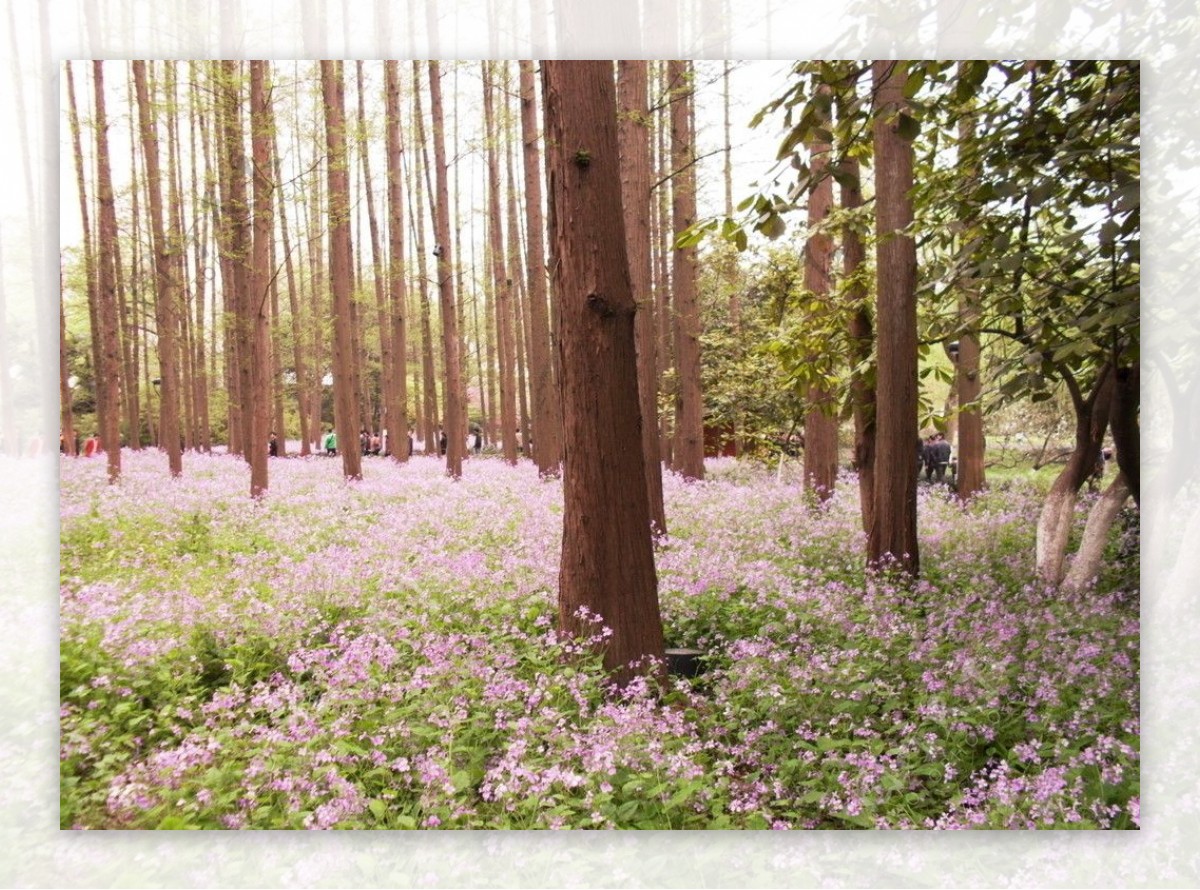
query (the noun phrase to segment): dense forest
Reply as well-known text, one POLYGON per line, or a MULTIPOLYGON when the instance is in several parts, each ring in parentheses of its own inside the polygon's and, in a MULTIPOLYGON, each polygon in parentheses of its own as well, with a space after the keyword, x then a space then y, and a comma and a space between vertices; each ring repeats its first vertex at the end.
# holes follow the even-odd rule
MULTIPOLYGON (((785 67, 723 62, 378 62, 154 61, 66 63, 63 70, 64 164, 80 227, 63 226, 60 383, 64 494, 64 610, 78 624, 67 643, 64 695, 75 696, 106 668, 87 648, 108 571, 89 562, 89 547, 125 553, 144 532, 94 525, 101 500, 151 496, 153 472, 187 505, 165 533, 169 552, 243 585, 235 608, 305 586, 295 574, 243 575, 242 548, 307 565, 308 551, 289 537, 225 536, 212 510, 307 511, 315 475, 336 467, 344 487, 321 496, 350 512, 361 498, 394 498, 410 532, 432 523, 447 559, 506 560, 493 581, 513 602, 436 597, 447 634, 469 619, 505 627, 492 658, 519 636, 522 660, 549 619, 538 596, 552 590, 555 659, 582 658, 640 708, 658 700, 645 684, 668 684, 669 649, 702 644, 730 708, 782 638, 806 651, 835 626, 849 647, 869 636, 883 670, 929 657, 918 628, 928 620, 966 653, 955 693, 997 685, 1030 708, 1007 710, 1003 693, 943 739, 954 752, 936 790, 906 772, 894 806, 866 815, 832 789, 796 791, 781 824, 954 827, 1086 821, 1102 827, 1137 823, 1136 781, 1096 792, 1080 747, 1046 741, 1082 784, 1065 795, 1107 802, 1089 811, 996 810, 960 794, 955 775, 1008 781, 1002 763, 1032 763, 1031 713, 1086 693, 1031 693, 1019 663, 1030 638, 1059 630, 1020 622, 1022 608, 1087 629, 1119 672, 1090 731, 1121 738, 1104 752, 1132 763, 1130 625, 1139 490, 1140 64, 1115 61, 816 61, 785 67), (770 482, 796 474, 792 503, 755 488, 789 523, 761 530, 737 486, 770 482), (1002 609, 1012 633, 960 640, 950 589, 962 589, 966 611, 1002 609), (1042 487, 995 495, 992 477, 1013 461, 1049 470, 1042 487), (496 522, 479 528, 436 518, 450 503, 470 513, 467 488, 496 522), (708 565, 725 531, 735 569, 708 565), (854 589, 880 599, 870 619, 852 606, 854 589), (107 494, 74 467, 104 463, 107 494), (773 161, 740 152, 750 139, 769 142, 773 161), (188 488, 221 479, 208 507, 188 488), (242 472, 240 506, 230 503, 230 466, 242 472), (1091 614, 1085 597, 1100 590, 1111 612, 1091 614), (829 586, 816 595, 804 573, 824 573, 829 586), (979 575, 970 575, 970 535, 977 534, 979 575), (674 553, 709 567, 693 579, 674 553)), ((274 629, 268 641, 206 627, 188 641, 206 668, 170 701, 261 683, 279 692, 278 671, 336 686, 322 646, 367 645, 363 604, 321 592, 312 629, 274 629)), ((512 782, 496 778, 508 755, 483 740, 466 763, 448 755, 447 793, 481 797, 393 810, 380 796, 347 805, 389 827, 495 824, 497 800, 512 815, 512 782)), ((719 807, 692 785, 671 786, 661 813, 615 795, 604 824, 689 828, 703 816, 766 828, 771 810, 734 769, 719 807)), ((79 799, 63 818, 138 823, 132 789, 155 781, 153 764, 136 756, 104 806, 79 799)), ((369 579, 389 622, 410 570, 432 554, 417 552, 369 579)), ((89 782, 90 729, 70 741, 72 782, 89 782)), ((849 699, 869 688, 891 702, 882 675, 858 662, 849 699)), ((804 771, 780 746, 756 782, 804 771)), ((894 681, 929 695, 942 689, 933 669, 894 681)), ((352 511, 344 522, 371 541, 395 516, 361 527, 352 511)), ((580 819, 546 809, 513 826, 580 819)), ((341 818, 292 808, 298 826, 341 818)), ((578 703, 594 695, 548 669, 578 703)), ((806 721, 839 705, 805 699, 806 721)), ((275 825, 241 812, 221 825, 275 825)), ((891 717, 854 715, 876 730, 891 717)))

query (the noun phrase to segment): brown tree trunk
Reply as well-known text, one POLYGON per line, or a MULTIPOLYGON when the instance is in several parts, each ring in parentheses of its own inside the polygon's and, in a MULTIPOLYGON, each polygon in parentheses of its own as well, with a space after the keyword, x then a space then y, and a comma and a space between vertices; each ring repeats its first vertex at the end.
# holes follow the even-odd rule
MULTIPOLYGON (((858 475, 859 496, 863 530, 869 534, 873 524, 874 508, 876 393, 871 374, 855 370, 850 381, 852 412, 855 426, 854 467, 858 475)), ((842 231, 843 273, 848 284, 847 297, 850 307, 849 335, 851 346, 851 363, 854 368, 864 367, 871 359, 874 347, 874 333, 867 288, 861 279, 865 267, 866 253, 863 241, 853 224, 847 224, 842 231)), ((847 176, 839 189, 843 211, 853 212, 863 205, 858 160, 848 157, 841 165, 847 176)))
POLYGON ((499 382, 502 455, 505 461, 513 465, 518 461, 516 403, 514 315, 511 280, 507 275, 501 219, 499 164, 497 154, 498 129, 495 124, 491 65, 485 62, 483 66, 484 106, 487 145, 489 238, 494 292, 496 296, 496 311, 500 365, 499 382))
MULTIPOLYGON (((704 420, 700 380, 700 319, 696 288, 696 248, 690 247, 674 247, 672 280, 675 311, 675 359, 677 379, 673 465, 686 479, 702 479, 704 475, 704 420)), ((668 76, 672 91, 671 116, 673 227, 675 238, 679 238, 696 220, 696 195, 695 150, 692 133, 691 114, 694 93, 693 72, 690 64, 684 61, 669 61, 668 76)))
MULTIPOLYGON (((958 404, 957 470, 956 489, 960 499, 969 499, 983 490, 985 486, 983 415, 981 406, 980 347, 978 332, 980 309, 979 284, 971 277, 959 283, 959 306, 960 330, 955 386, 958 404)), ((968 112, 959 120, 960 141, 965 143, 975 139, 975 117, 973 112, 968 112)), ((963 179, 973 181, 978 174, 973 165, 963 169, 963 179)), ((961 228, 963 237, 970 238, 971 234, 965 225, 961 228)))
MULTIPOLYGON (((831 145, 827 142, 815 140, 809 142, 810 168, 816 184, 809 189, 807 218, 808 226, 804 263, 804 283, 806 291, 817 301, 827 304, 831 298, 831 268, 833 257, 833 240, 830 233, 818 230, 833 207, 833 182, 828 170, 831 145)), ((836 482, 838 449, 838 425, 834 395, 825 387, 813 384, 807 388, 804 430, 804 482, 806 490, 814 493, 821 502, 832 496, 836 482)), ((830 86, 822 84, 818 90, 827 95, 831 92, 830 86)))
POLYGON ((194 240, 195 297, 193 377, 198 430, 197 447, 204 452, 211 452, 212 438, 208 400, 209 376, 205 345, 206 327, 204 322, 207 280, 208 215, 203 212, 201 196, 211 204, 215 202, 208 158, 208 142, 203 105, 198 101, 199 85, 199 64, 189 61, 189 77, 191 81, 189 92, 190 124, 189 128, 190 168, 190 184, 194 199, 192 203, 192 228, 195 234, 194 240), (204 166, 204 189, 200 189, 198 182, 198 167, 202 153, 204 166), (200 134, 201 151, 197 151, 197 128, 200 134))
POLYGON ((250 250, 249 214, 244 173, 246 166, 241 119, 242 98, 239 63, 235 61, 216 62, 219 88, 220 116, 219 130, 221 147, 219 172, 221 183, 220 238, 222 265, 222 290, 225 314, 225 375, 228 398, 228 436, 230 454, 244 454, 247 447, 250 389, 252 377, 245 324, 249 294, 250 250))
POLYGON ((329 203, 329 273, 333 304, 333 367, 336 434, 345 477, 354 481, 362 478, 361 457, 355 425, 357 400, 353 387, 354 352, 351 325, 351 249, 349 187, 345 131, 344 92, 341 62, 322 60, 321 65, 327 152, 327 172, 329 203))
POLYGON ((912 223, 913 145, 899 127, 905 107, 903 92, 908 67, 904 62, 876 61, 873 65, 875 103, 873 124, 876 168, 877 304, 878 342, 875 483, 875 504, 873 522, 868 538, 868 565, 879 566, 891 558, 901 570, 915 577, 919 571, 916 498, 917 476, 913 447, 917 436, 917 409, 916 250, 912 237, 903 231, 912 223))
MULTIPOLYGON (((100 323, 98 319, 98 288, 96 264, 91 228, 84 169, 85 165, 83 156, 73 74, 69 60, 66 64, 65 77, 67 86, 69 126, 71 134, 76 175, 76 186, 80 204, 82 231, 82 256, 85 274, 85 283, 90 327, 94 335, 90 339, 92 367, 96 384, 97 407, 99 408, 99 394, 101 355, 100 323)), ((5 442, 12 442, 10 436, 15 435, 15 429, 4 431, 5 442)), ((99 430, 88 430, 89 436, 99 430)))
POLYGON ((250 350, 250 422, 246 448, 251 471, 250 495, 256 498, 264 496, 269 486, 268 452, 271 406, 270 296, 275 278, 271 265, 271 246, 274 236, 271 143, 271 117, 268 98, 267 63, 261 60, 250 61, 250 119, 253 165, 253 226, 252 259, 249 280, 248 322, 252 336, 247 339, 250 350))
POLYGON ((171 476, 182 476, 179 407, 178 333, 176 264, 168 242, 163 219, 161 174, 159 162, 157 129, 151 107, 144 61, 136 60, 132 62, 138 102, 139 128, 147 179, 151 240, 155 256, 156 301, 155 306, 161 384, 159 388, 160 410, 160 434, 165 443, 171 476))
POLYGON ((561 460, 561 416, 559 394, 555 381, 550 352, 551 336, 547 300, 545 252, 543 242, 545 227, 542 214, 541 162, 538 141, 537 111, 533 62, 523 60, 519 64, 524 175, 525 216, 528 234, 526 247, 530 332, 529 347, 533 410, 532 435, 536 446, 534 455, 540 476, 559 476, 561 460))
POLYGON ((436 180, 435 211, 435 229, 438 283, 442 321, 444 366, 444 433, 447 439, 447 473, 454 479, 461 478, 464 440, 461 367, 457 313, 450 236, 450 220, 440 67, 437 61, 430 61, 428 65, 436 180))
POLYGON ((563 148, 554 153, 548 181, 555 290, 561 299, 560 330, 564 445, 564 519, 559 598, 559 623, 566 633, 580 637, 595 630, 587 616, 600 618, 613 633, 603 645, 605 665, 622 685, 635 674, 652 670, 645 657, 664 657, 643 453, 640 443, 640 416, 634 331, 635 301, 629 281, 620 188, 615 87, 611 62, 544 62, 542 68, 547 142, 563 148))
MULTIPOLYGON (((140 139, 130 139, 130 211, 129 266, 130 274, 126 277, 123 265, 123 248, 119 241, 114 256, 117 306, 122 369, 121 394, 126 446, 134 450, 141 449, 141 415, 139 375, 139 341, 148 353, 149 338, 139 334, 146 327, 142 299, 143 289, 141 283, 151 277, 144 273, 142 262, 143 233, 140 194, 145 178, 140 173, 139 157, 140 139)), ((127 104, 130 109, 135 108, 135 91, 131 69, 127 81, 127 104)), ((147 428, 152 430, 150 398, 146 405, 147 428)), ((149 442, 160 445, 152 433, 149 442)))
POLYGON ((387 186, 389 246, 388 285, 391 328, 391 366, 392 388, 386 410, 390 452, 394 460, 403 463, 408 461, 407 356, 407 287, 405 273, 405 259, 401 125, 401 112, 398 61, 385 61, 385 94, 387 145, 387 186))
POLYGON ((103 61, 95 60, 93 64, 95 115, 98 223, 97 321, 99 325, 100 361, 96 370, 96 381, 101 445, 106 453, 108 481, 112 485, 119 481, 121 473, 121 445, 119 418, 121 400, 120 379, 120 353, 116 299, 115 257, 117 249, 117 225, 108 146, 107 119, 105 111, 103 61))
MULTIPOLYGON (((424 383, 425 451, 427 455, 438 455, 438 403, 429 288, 425 234, 425 225, 415 225, 422 336, 422 362, 424 383)), ((419 62, 413 61, 413 96, 417 143, 421 146, 420 164, 427 176, 428 158, 424 128, 424 118, 420 100, 421 67, 419 62)), ((425 217, 424 209, 425 189, 421 187, 422 178, 419 174, 422 170, 414 170, 414 187, 410 190, 416 194, 417 206, 412 218, 423 221, 425 217)))
POLYGON ((1140 425, 1138 417, 1140 405, 1140 375, 1139 364, 1126 367, 1118 367, 1115 372, 1110 428, 1116 452, 1116 462, 1128 485, 1130 494, 1140 509, 1140 425))
POLYGON ((186 236, 182 212, 183 193, 178 128, 178 114, 179 104, 176 71, 177 62, 169 60, 163 63, 164 85, 168 107, 167 121, 168 141, 169 217, 169 244, 173 260, 173 274, 178 284, 178 297, 175 308, 179 329, 178 334, 179 388, 183 412, 181 422, 183 446, 186 450, 195 450, 198 435, 194 384, 193 349, 191 323, 191 288, 187 272, 186 236))
POLYGON ((652 211, 648 90, 648 70, 646 61, 618 61, 619 136, 622 164, 622 193, 631 284, 636 304, 635 329, 641 421, 641 444, 645 457, 646 481, 652 524, 658 534, 665 535, 667 531, 663 494, 662 471, 657 415, 656 329, 652 285, 650 215, 652 211))
MULTIPOLYGON (((313 425, 306 388, 309 376, 303 345, 300 303, 284 196, 282 170, 277 138, 273 103, 268 103, 267 110, 270 116, 271 152, 275 179, 281 247, 283 252, 292 339, 292 357, 299 428, 300 456, 309 456, 312 451, 310 442, 319 436, 319 424, 313 425)), ((282 428, 277 431, 279 439, 279 456, 286 455, 286 431, 282 428)))

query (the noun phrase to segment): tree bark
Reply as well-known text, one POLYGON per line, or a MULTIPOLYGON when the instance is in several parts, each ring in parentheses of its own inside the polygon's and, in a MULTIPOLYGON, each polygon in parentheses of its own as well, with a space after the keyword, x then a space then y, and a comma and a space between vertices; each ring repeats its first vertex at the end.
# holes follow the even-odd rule
POLYGON ((545 251, 543 241, 545 228, 542 211, 541 160, 538 144, 537 114, 533 62, 523 60, 519 64, 523 153, 525 184, 525 212, 528 235, 526 248, 528 291, 530 318, 530 371, 532 382, 534 456, 541 476, 559 476, 561 462, 561 416, 559 394, 555 381, 550 352, 551 336, 547 300, 545 251))
POLYGON ((438 285, 442 320, 445 381, 444 394, 444 430, 447 441, 446 463, 448 475, 456 479, 461 477, 464 443, 461 365, 453 263, 451 255, 450 220, 440 67, 437 61, 430 61, 428 65, 435 163, 434 170, 436 183, 435 208, 435 229, 438 285))
POLYGON ((876 170, 877 285, 878 356, 876 421, 875 502, 873 521, 868 538, 868 565, 882 567, 888 561, 914 578, 919 572, 916 496, 917 476, 914 451, 917 429, 916 249, 913 238, 905 231, 912 221, 913 143, 901 129, 905 104, 902 91, 908 68, 904 62, 878 61, 873 63, 875 102, 873 129, 876 170))
POLYGON ((619 140, 622 163, 622 194, 631 284, 637 309, 635 317, 635 342, 638 364, 638 377, 641 420, 641 445, 645 458, 646 482, 652 524, 659 535, 667 535, 658 426, 655 313, 652 285, 650 215, 652 210, 650 141, 648 93, 648 67, 645 61, 623 61, 618 61, 619 140))
POLYGON ((96 191, 99 205, 98 228, 97 320, 99 324, 100 356, 96 377, 101 445, 106 453, 108 482, 113 485, 119 481, 121 474, 121 444, 119 418, 121 400, 120 379, 120 352, 116 303, 115 255, 117 250, 117 227, 108 142, 108 125, 105 110, 103 60, 94 60, 93 65, 95 116, 97 184, 96 191))
MULTIPOLYGON (((696 252, 694 246, 673 248, 673 283, 675 350, 677 381, 675 404, 675 436, 673 466, 687 479, 702 479, 704 475, 704 421, 700 381, 700 318, 696 292, 696 252)), ((695 150, 690 117, 694 93, 693 72, 689 62, 669 61, 668 76, 672 91, 671 118, 673 229, 677 240, 696 220, 695 172, 695 150)))
POLYGON ((1063 580, 1062 590, 1073 593, 1081 592, 1096 581, 1100 573, 1109 533, 1131 491, 1124 473, 1119 471, 1117 476, 1095 503, 1089 513, 1080 545, 1063 580))
POLYGON ((388 283, 391 324, 393 389, 387 406, 389 446, 392 458, 402 464, 409 459, 408 441, 409 424, 407 406, 407 286, 405 272, 405 252, 403 200, 403 186, 400 91, 398 61, 385 61, 385 98, 387 141, 387 184, 389 248, 388 283))
POLYGON ((155 257, 155 310, 161 383, 159 388, 160 436, 164 440, 171 476, 182 476, 179 408, 178 325, 176 308, 178 286, 175 273, 176 269, 164 225, 161 175, 159 161, 157 129, 150 100, 144 61, 136 60, 132 63, 138 103, 139 128, 147 179, 151 240, 155 257))
MULTIPOLYGON (((808 143, 811 174, 815 184, 809 189, 807 215, 808 230, 804 260, 804 288, 817 301, 827 305, 831 298, 831 267, 833 256, 833 240, 830 234, 818 229, 833 207, 833 182, 828 170, 831 145, 826 141, 813 140, 808 143)), ((812 383, 807 389, 804 428, 804 482, 806 490, 812 492, 823 502, 832 496, 836 482, 838 449, 838 424, 834 399, 828 388, 812 383)), ((820 93, 830 94, 830 86, 822 84, 819 88, 820 93)))
POLYGON ((330 246, 329 251, 330 284, 333 302, 333 367, 336 433, 345 477, 354 481, 362 478, 361 459, 356 426, 358 400, 353 388, 354 353, 351 326, 351 251, 348 169, 345 132, 344 88, 340 61, 321 61, 321 66, 326 135, 330 246))
POLYGON ((1140 404, 1140 366, 1136 363, 1131 366, 1118 368, 1115 373, 1110 427, 1116 452, 1116 462, 1128 485, 1131 496, 1140 509, 1140 426, 1138 416, 1140 404))
POLYGON ((255 498, 264 497, 269 486, 268 449, 272 397, 270 332, 269 319, 271 291, 275 277, 271 265, 272 246, 274 231, 272 180, 273 167, 270 156, 271 130, 266 61, 250 61, 250 121, 252 152, 253 221, 251 266, 249 276, 247 313, 250 378, 250 420, 246 445, 251 474, 250 495, 255 498))
POLYGON ((664 657, 643 453, 640 443, 640 418, 634 329, 635 303, 629 280, 620 189, 615 87, 611 62, 543 62, 543 87, 547 141, 557 146, 549 176, 555 291, 559 296, 564 446, 564 520, 559 599, 559 622, 565 633, 583 637, 594 630, 587 617, 597 616, 612 632, 603 644, 604 663, 622 685, 636 674, 655 670, 645 659, 664 657))

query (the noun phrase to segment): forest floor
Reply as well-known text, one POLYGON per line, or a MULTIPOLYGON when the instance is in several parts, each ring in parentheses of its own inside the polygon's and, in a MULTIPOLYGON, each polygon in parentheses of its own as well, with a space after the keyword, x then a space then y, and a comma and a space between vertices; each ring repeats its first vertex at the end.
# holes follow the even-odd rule
POLYGON ((103 459, 61 460, 61 825, 65 828, 1134 828, 1139 826, 1139 561, 1133 522, 1116 529, 1099 585, 1076 596, 1044 588, 1033 575, 1033 533, 1040 503, 1035 487, 1016 481, 999 485, 964 510, 938 485, 919 490, 921 580, 909 585, 866 574, 855 484, 847 477, 823 507, 807 501, 790 468, 711 459, 701 484, 665 477, 669 538, 660 541, 656 559, 667 644, 704 650, 704 674, 612 692, 586 641, 560 638, 555 629, 562 484, 539 480, 534 466, 473 457, 455 483, 435 458, 367 459, 361 483, 343 482, 340 459, 273 459, 268 497, 252 502, 246 463, 232 456, 185 456, 185 476, 170 480, 162 453, 125 451, 121 484, 107 486, 103 459))

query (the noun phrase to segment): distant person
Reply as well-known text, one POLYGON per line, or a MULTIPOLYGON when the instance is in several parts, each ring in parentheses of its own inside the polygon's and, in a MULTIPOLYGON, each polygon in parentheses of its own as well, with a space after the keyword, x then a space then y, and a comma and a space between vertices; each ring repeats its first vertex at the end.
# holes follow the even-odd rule
POLYGON ((926 440, 918 434, 917 441, 916 457, 917 463, 917 476, 919 480, 922 471, 926 463, 926 440))
POLYGON ((950 460, 952 449, 950 444, 941 433, 937 433, 934 442, 934 473, 935 481, 941 483, 945 481, 945 476, 950 460))
POLYGON ((481 431, 477 429, 474 434, 473 441, 473 449, 475 454, 477 455, 481 454, 482 448, 482 436, 481 431))
POLYGON ((269 457, 278 457, 278 443, 277 434, 272 430, 269 435, 268 450, 269 457))
POLYGON ((447 453, 448 440, 445 431, 439 428, 439 451, 442 456, 446 455, 447 453))
POLYGON ((100 451, 100 443, 97 436, 94 432, 86 441, 84 445, 84 449, 83 453, 85 457, 92 457, 100 451))
POLYGON ((326 433, 323 440, 323 447, 327 456, 336 456, 337 452, 337 439, 335 431, 331 428, 326 433))
POLYGON ((936 434, 930 434, 926 440, 923 449, 923 460, 925 472, 925 478, 927 483, 932 482, 936 468, 937 462, 936 434))

